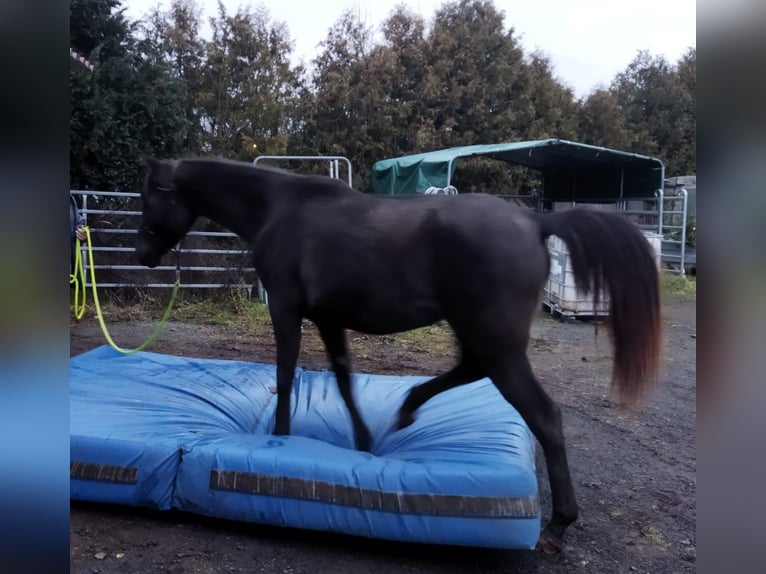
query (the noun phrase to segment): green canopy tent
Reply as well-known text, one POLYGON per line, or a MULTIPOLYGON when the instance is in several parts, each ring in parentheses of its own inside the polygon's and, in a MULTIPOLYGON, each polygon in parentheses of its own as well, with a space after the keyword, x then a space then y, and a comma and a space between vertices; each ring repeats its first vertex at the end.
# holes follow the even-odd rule
POLYGON ((664 165, 659 159, 646 156, 558 139, 541 140, 457 147, 378 161, 372 166, 371 181, 371 194, 401 195, 424 194, 429 187, 445 188, 449 186, 461 159, 473 157, 486 157, 539 170, 543 181, 541 201, 614 202, 624 199, 653 199, 662 194, 664 179, 664 165))

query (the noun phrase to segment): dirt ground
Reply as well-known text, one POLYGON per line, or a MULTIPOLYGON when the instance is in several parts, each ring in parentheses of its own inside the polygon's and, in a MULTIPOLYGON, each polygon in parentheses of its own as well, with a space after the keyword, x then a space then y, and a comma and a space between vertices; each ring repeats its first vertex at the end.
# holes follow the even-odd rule
MULTIPOLYGON (((316 532, 228 522, 177 512, 165 512, 71 502, 71 573, 194 573, 242 572, 287 574, 329 571, 335 573, 463 572, 490 573, 667 573, 696 572, 696 307, 694 299, 667 296, 664 303, 665 359, 661 385, 635 413, 623 414, 610 399, 611 348, 606 330, 595 339, 592 325, 560 322, 541 311, 534 322, 530 352, 534 371, 553 398, 562 405, 569 458, 581 517, 567 532, 564 553, 552 556, 532 551, 507 551, 397 543, 316 532)), ((170 321, 151 351, 189 356, 275 362, 275 345, 269 328, 247 330, 233 325, 193 324, 170 321)), ((442 373, 452 362, 454 351, 449 344, 427 352, 420 344, 401 345, 386 337, 366 337, 350 332, 355 372, 426 374, 442 373)), ((71 357, 106 343, 94 318, 71 324, 71 357)), ((151 322, 133 321, 109 324, 110 332, 119 346, 137 346, 154 326, 151 322)), ((329 368, 314 328, 306 325, 300 365, 312 369, 329 368)), ((542 451, 538 447, 537 470, 544 521, 550 513, 549 491, 542 451)))

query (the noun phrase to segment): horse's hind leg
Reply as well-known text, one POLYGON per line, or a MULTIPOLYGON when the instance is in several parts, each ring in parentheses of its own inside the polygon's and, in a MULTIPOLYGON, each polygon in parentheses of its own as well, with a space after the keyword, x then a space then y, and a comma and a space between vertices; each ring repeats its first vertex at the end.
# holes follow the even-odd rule
POLYGON ((355 403, 351 387, 350 364, 344 329, 323 323, 317 323, 320 335, 325 345, 328 357, 335 374, 340 393, 348 409, 353 425, 357 450, 370 451, 372 444, 371 435, 360 414, 355 403))
POLYGON ((546 460, 552 497, 552 517, 541 533, 537 548, 550 553, 561 552, 563 534, 568 526, 577 519, 578 511, 570 474, 565 447, 560 409, 546 393, 533 374, 526 354, 521 350, 505 355, 502 363, 496 363, 490 375, 497 388, 506 399, 521 415, 542 446, 546 460))
POLYGON ((449 371, 412 388, 400 408, 397 423, 397 429, 405 428, 414 422, 414 412, 430 399, 440 393, 461 385, 471 383, 483 377, 475 364, 464 356, 460 363, 449 371))

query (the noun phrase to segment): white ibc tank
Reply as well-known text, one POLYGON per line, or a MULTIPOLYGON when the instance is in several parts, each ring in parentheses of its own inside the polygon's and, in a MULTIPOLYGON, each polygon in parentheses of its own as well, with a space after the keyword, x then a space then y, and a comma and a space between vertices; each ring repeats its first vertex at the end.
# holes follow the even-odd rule
POLYGON ((661 269, 662 253, 662 240, 663 236, 661 234, 652 232, 644 231, 646 232, 642 232, 649 242, 653 250, 658 270, 661 269))
MULTIPOLYGON (((559 313, 563 315, 598 316, 608 315, 609 297, 607 293, 603 292, 597 309, 593 307, 592 296, 586 295, 575 287, 574 275, 566 244, 558 236, 554 235, 548 238, 548 248, 551 258, 551 271, 543 295, 543 303, 552 313, 559 313)), ((643 232, 653 251, 658 270, 661 268, 662 235, 651 232, 643 232)))

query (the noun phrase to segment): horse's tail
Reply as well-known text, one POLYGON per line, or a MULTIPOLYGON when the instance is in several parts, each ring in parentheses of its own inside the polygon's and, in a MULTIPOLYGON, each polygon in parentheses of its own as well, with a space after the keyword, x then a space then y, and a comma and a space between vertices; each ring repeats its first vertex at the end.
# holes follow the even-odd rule
POLYGON ((612 383, 617 390, 621 401, 632 405, 647 387, 654 385, 658 381, 662 342, 659 273, 650 244, 635 224, 621 215, 579 208, 556 213, 537 214, 543 240, 553 234, 563 239, 567 246, 577 289, 593 296, 594 309, 598 307, 603 295, 608 295, 611 338, 614 348, 614 360, 612 383))

